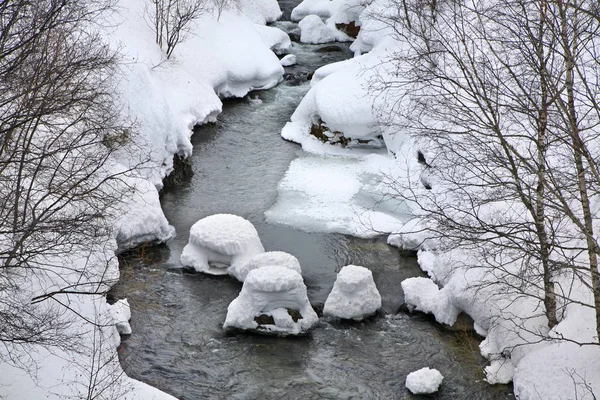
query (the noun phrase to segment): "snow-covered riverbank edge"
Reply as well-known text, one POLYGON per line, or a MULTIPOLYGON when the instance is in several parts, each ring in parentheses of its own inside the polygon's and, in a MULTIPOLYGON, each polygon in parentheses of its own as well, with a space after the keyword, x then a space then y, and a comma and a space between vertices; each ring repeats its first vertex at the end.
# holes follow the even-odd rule
MULTIPOLYGON (((600 349, 594 327, 593 297, 587 283, 568 276, 556 278, 557 285, 572 291, 561 322, 550 331, 535 291, 523 296, 502 294, 481 266, 481 259, 463 250, 439 251, 434 239, 417 217, 405 224, 399 198, 424 197, 430 187, 427 163, 434 155, 428 153, 429 145, 393 126, 380 112, 387 109, 386 101, 400 101, 409 89, 401 85, 387 98, 375 95, 376 87, 387 81, 402 81, 403 67, 394 55, 402 52, 404 46, 390 23, 395 17, 397 3, 383 1, 366 2, 351 0, 306 0, 291 13, 298 20, 311 15, 321 17, 327 26, 356 24, 361 30, 351 47, 356 58, 321 68, 314 73, 311 91, 307 94, 281 133, 284 138, 301 144, 305 151, 314 155, 294 161, 279 186, 279 197, 274 207, 266 213, 268 220, 311 231, 339 232, 361 236, 390 233, 389 244, 418 252, 419 265, 431 277, 406 280, 403 286, 408 304, 420 311, 434 314, 439 323, 452 325, 461 312, 473 317, 476 331, 485 338, 481 344, 481 354, 491 362, 485 372, 490 384, 514 382, 515 394, 521 399, 592 398, 593 393, 600 393, 600 349), (389 153, 353 148, 351 139, 375 142, 380 137, 389 153), (322 178, 317 182, 306 177, 317 175, 322 178), (371 197, 370 208, 365 206, 365 197, 371 197)), ((411 214, 418 217, 422 212, 417 204, 404 204, 411 214)), ((501 212, 509 212, 508 204, 501 212)))
POLYGON ((128 175, 125 182, 130 188, 116 220, 106 222, 114 226, 114 237, 83 248, 74 249, 68 258, 53 260, 47 275, 22 290, 26 293, 48 292, 76 279, 79 288, 89 285, 91 294, 62 294, 54 297, 67 305, 61 317, 70 322, 65 331, 76 340, 74 349, 49 349, 35 345, 29 346, 27 356, 8 351, 15 359, 15 365, 1 364, 0 369, 0 397, 36 399, 49 398, 174 399, 170 395, 126 376, 118 360, 117 350, 120 340, 115 324, 119 316, 102 295, 120 276, 115 254, 146 242, 165 242, 175 233, 162 212, 158 195, 164 177, 173 171, 173 156, 189 156, 192 151, 191 138, 193 126, 215 121, 222 108, 221 97, 242 97, 252 90, 272 88, 282 80, 283 70, 278 58, 271 49, 284 50, 290 46, 289 37, 282 31, 264 25, 279 18, 281 12, 276 0, 250 0, 239 3, 235 9, 227 9, 217 12, 212 2, 207 2, 204 14, 192 23, 184 41, 179 44, 169 61, 155 42, 147 2, 140 0, 126 0, 118 3, 116 12, 107 17, 106 40, 121 53, 120 75, 116 76, 123 116, 132 122, 138 135, 119 155, 117 168, 129 169, 135 167, 135 172, 128 175))

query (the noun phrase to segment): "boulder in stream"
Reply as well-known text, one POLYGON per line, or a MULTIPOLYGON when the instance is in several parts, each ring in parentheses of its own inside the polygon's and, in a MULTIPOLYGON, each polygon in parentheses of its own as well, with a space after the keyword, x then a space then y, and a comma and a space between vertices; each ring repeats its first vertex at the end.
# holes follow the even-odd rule
POLYGON ((362 320, 363 318, 373 314, 382 307, 382 301, 373 279, 372 273, 369 269, 359 266, 349 265, 342 268, 337 277, 332 290, 325 303, 323 314, 326 316, 331 316, 346 319, 362 320))
POLYGON ((229 214, 215 214, 202 219, 197 222, 191 227, 189 241, 183 250, 180 260, 183 265, 193 267, 196 271, 214 275, 226 275, 228 267, 245 261, 255 255, 265 251, 256 230, 252 223, 241 217, 229 214))
POLYGON ((279 266, 267 266, 252 270, 248 273, 239 296, 230 303, 223 328, 229 327, 282 336, 303 334, 307 331, 318 321, 318 317, 312 308, 308 300, 306 287, 300 274, 292 269, 279 266))
POLYGON ((426 367, 410 373, 406 379, 406 386, 412 393, 417 395, 424 394, 431 394, 437 392, 443 380, 442 374, 437 369, 431 369, 426 367))

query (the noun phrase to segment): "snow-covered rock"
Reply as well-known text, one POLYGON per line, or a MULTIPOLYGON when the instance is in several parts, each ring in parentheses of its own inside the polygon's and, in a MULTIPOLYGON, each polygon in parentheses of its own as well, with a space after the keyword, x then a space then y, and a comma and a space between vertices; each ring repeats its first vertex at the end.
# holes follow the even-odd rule
POLYGON ((339 41, 347 41, 352 40, 347 35, 340 31, 325 24, 321 19, 321 18, 315 15, 308 15, 301 20, 298 25, 301 31, 301 36, 300 41, 303 43, 318 44, 339 41))
POLYGON ((281 65, 285 67, 295 65, 297 61, 296 55, 292 54, 288 54, 279 61, 281 61, 281 65))
POLYGON ((237 263, 229 267, 228 273, 243 282, 246 278, 249 272, 256 269, 268 266, 275 266, 288 268, 300 274, 302 273, 300 264, 296 257, 288 253, 279 251, 272 251, 270 252, 260 253, 243 262, 237 263))
POLYGON ((443 378, 442 374, 438 370, 425 367, 419 370, 410 373, 406 379, 406 387, 414 394, 431 394, 437 392, 442 382, 443 378))
POLYGON ((306 287, 300 274, 292 269, 276 266, 266 266, 249 272, 238 297, 230 303, 223 328, 233 327, 240 329, 283 335, 296 335, 307 331, 319 320, 308 300, 306 287), (257 317, 261 323, 256 322, 257 317))
POLYGON ((255 227, 247 220, 239 216, 228 214, 215 214, 202 219, 197 222, 191 227, 189 242, 184 248, 180 258, 182 265, 193 267, 196 271, 216 275, 222 275, 227 274, 227 268, 231 265, 241 262, 257 254, 265 252, 255 227))
POLYGON ((337 277, 332 290, 325 303, 323 314, 340 318, 360 320, 365 317, 374 313, 382 307, 381 297, 375 285, 371 271, 364 267, 352 265, 349 265, 342 268, 337 277))
POLYGON ((130 335, 132 331, 129 321, 131 318, 131 312, 129 304, 127 299, 121 299, 109 307, 109 311, 115 323, 118 332, 122 335, 130 335))

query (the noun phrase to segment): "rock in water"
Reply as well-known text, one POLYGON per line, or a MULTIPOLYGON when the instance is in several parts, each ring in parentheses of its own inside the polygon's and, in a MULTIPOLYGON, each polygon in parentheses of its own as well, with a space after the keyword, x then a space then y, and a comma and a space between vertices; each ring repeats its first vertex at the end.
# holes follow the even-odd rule
POLYGON ((216 275, 222 275, 227 274, 227 267, 243 262, 255 255, 265 252, 255 227, 247 220, 239 216, 228 214, 216 214, 199 220, 191 227, 189 242, 184 248, 180 260, 183 265, 193 267, 196 271, 216 275))
POLYGON ((296 64, 297 60, 296 56, 293 54, 288 54, 280 60, 282 66, 287 67, 287 66, 291 66, 296 64))
POLYGON ((414 394, 431 394, 437 392, 443 380, 442 374, 437 369, 431 369, 426 367, 410 373, 406 379, 406 387, 414 394))
POLYGON ((351 319, 360 320, 367 316, 374 314, 382 306, 381 297, 375 285, 371 271, 364 267, 352 265, 349 265, 342 268, 337 277, 332 290, 325 303, 323 314, 326 316, 332 316, 347 319, 351 319))
POLYGON ((239 329, 281 335, 297 335, 306 332, 318 321, 318 317, 312 308, 308 300, 306 288, 300 274, 292 269, 279 266, 267 266, 249 271, 239 296, 229 305, 225 322, 223 328, 233 327, 239 329))

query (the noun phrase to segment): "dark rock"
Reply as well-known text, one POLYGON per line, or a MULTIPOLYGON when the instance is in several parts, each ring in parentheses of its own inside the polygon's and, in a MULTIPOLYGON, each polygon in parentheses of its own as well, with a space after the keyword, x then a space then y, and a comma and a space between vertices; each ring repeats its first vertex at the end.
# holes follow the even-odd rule
POLYGON ((303 318, 299 311, 294 309, 287 309, 288 314, 293 318, 291 319, 295 322, 298 322, 298 320, 303 318))
POLYGON ((315 52, 319 53, 332 52, 340 52, 344 50, 339 46, 335 45, 329 45, 327 46, 321 47, 315 50, 315 52))
POLYGON ((178 186, 182 183, 189 182, 194 173, 192 166, 191 159, 183 156, 177 155, 173 155, 173 170, 168 176, 163 179, 163 190, 167 191, 170 189, 178 186))
POLYGON ((295 42, 300 43, 300 33, 294 32, 289 32, 288 35, 289 36, 291 41, 295 42))
POLYGON ((265 314, 262 314, 254 318, 254 321, 258 323, 260 325, 275 325, 275 323, 273 317, 265 314))
POLYGON ((355 21, 351 21, 351 22, 347 24, 343 23, 336 24, 336 28, 341 31, 343 32, 350 37, 355 38, 357 38, 358 34, 360 31, 360 26, 355 25, 355 21))

